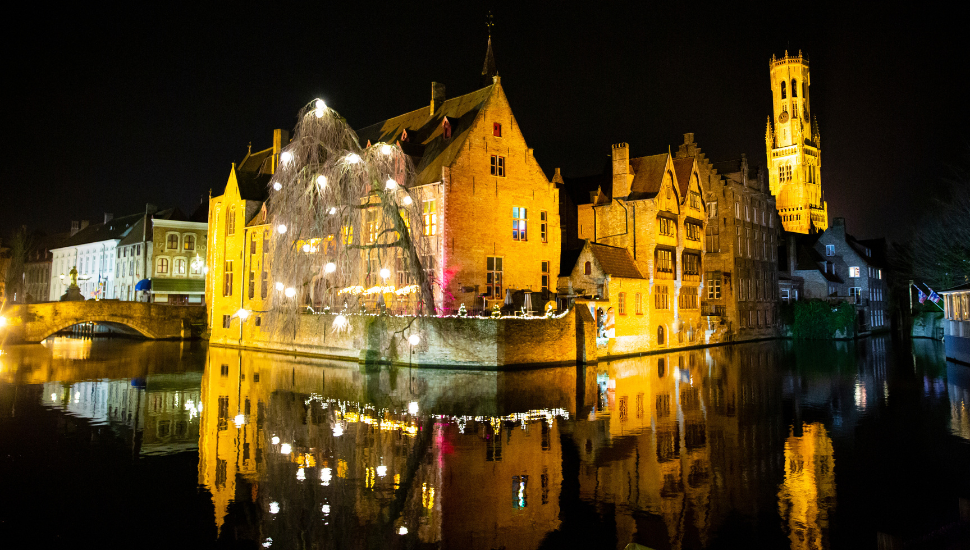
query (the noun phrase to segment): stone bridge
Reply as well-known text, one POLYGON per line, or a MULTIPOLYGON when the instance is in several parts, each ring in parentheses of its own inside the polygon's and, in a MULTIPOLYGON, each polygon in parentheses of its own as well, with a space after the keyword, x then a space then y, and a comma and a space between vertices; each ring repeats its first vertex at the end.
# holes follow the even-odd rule
POLYGON ((183 306, 111 300, 94 301, 90 300, 81 302, 54 302, 8 307, 2 314, 7 320, 5 330, 13 340, 31 343, 41 341, 53 334, 76 324, 88 322, 111 325, 122 329, 127 328, 149 339, 185 339, 193 337, 193 325, 205 324, 205 306, 183 306))

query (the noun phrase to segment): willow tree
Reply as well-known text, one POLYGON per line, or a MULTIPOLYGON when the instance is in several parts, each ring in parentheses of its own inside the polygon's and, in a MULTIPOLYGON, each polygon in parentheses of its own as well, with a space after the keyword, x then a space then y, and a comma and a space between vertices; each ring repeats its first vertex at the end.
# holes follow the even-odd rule
POLYGON ((398 144, 377 143, 361 146, 355 133, 341 116, 318 99, 300 110, 292 141, 281 152, 277 169, 269 183, 267 219, 272 228, 271 273, 278 292, 270 319, 278 330, 295 329, 300 313, 323 292, 327 303, 339 311, 355 311, 363 304, 360 288, 387 285, 389 272, 403 273, 418 297, 417 312, 434 313, 434 301, 430 280, 421 262, 430 256, 430 246, 424 231, 420 200, 415 200, 411 186, 414 179, 413 163, 398 144))

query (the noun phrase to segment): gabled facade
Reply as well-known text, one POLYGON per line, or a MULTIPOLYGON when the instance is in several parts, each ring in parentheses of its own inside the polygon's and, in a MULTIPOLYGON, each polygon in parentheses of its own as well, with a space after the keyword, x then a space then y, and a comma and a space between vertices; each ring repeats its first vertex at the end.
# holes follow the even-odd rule
MULTIPOLYGON (((704 283, 703 276, 706 209, 697 163, 694 158, 675 158, 668 153, 630 159, 628 144, 622 143, 612 147, 612 187, 607 191, 601 186, 591 197, 591 203, 578 205, 577 219, 580 237, 595 245, 607 245, 627 250, 646 283, 643 308, 647 312, 648 326, 639 332, 637 348, 628 351, 701 343, 701 333, 709 328, 701 321, 700 298, 704 283)), ((608 297, 616 312, 620 307, 617 293, 608 297)), ((617 325, 617 338, 625 336, 617 325)), ((572 280, 573 288, 580 286, 579 280, 572 280)), ((622 353, 628 350, 618 348, 610 352, 622 353)))
POLYGON ((778 283, 777 250, 781 228, 775 206, 775 200, 768 187, 763 170, 749 166, 745 155, 737 160, 713 163, 708 160, 695 141, 693 133, 688 133, 676 154, 678 158, 696 158, 705 198, 707 224, 705 238, 705 289, 701 297, 704 314, 718 317, 725 322, 727 333, 733 341, 777 336, 780 323, 778 312, 778 283))
POLYGON ((141 213, 116 218, 106 214, 104 223, 89 225, 85 222, 73 226, 71 235, 56 248, 51 248, 52 260, 48 300, 57 302, 64 293, 70 283, 69 273, 76 265, 78 272, 78 285, 83 296, 87 299, 116 298, 114 291, 115 262, 118 244, 142 217, 141 213))

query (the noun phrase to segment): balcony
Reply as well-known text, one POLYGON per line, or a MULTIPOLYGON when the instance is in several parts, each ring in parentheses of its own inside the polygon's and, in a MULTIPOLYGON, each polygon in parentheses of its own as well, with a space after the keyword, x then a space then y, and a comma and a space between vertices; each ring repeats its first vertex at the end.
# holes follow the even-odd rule
POLYGON ((726 305, 707 304, 703 304, 701 308, 701 316, 710 316, 727 317, 726 309, 726 305))

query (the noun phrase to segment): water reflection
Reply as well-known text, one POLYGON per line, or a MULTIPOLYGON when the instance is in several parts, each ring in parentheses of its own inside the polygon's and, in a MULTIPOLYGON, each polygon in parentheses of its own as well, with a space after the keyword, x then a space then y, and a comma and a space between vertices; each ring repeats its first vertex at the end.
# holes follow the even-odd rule
MULTIPOLYGON (((902 354, 885 339, 805 346, 784 342, 747 344, 619 360, 587 368, 570 367, 501 373, 361 366, 255 352, 157 343, 52 339, 43 346, 13 346, 0 357, 0 446, 12 425, 37 421, 43 414, 65 420, 45 424, 73 446, 95 445, 95 436, 70 439, 74 431, 119 441, 129 460, 183 457, 203 505, 178 502, 208 527, 195 534, 200 541, 267 547, 409 547, 514 548, 560 547, 623 548, 632 541, 655 549, 734 547, 740 539, 759 547, 815 548, 873 546, 875 533, 910 524, 928 527, 899 535, 911 538, 938 527, 952 499, 970 491, 964 459, 970 456, 970 368, 946 363, 936 342, 916 342, 902 354), (940 450, 929 453, 905 452, 913 445, 940 450)), ((132 488, 135 492, 176 482, 151 469, 152 484, 132 488)), ((36 489, 46 495, 64 483, 36 489)))

